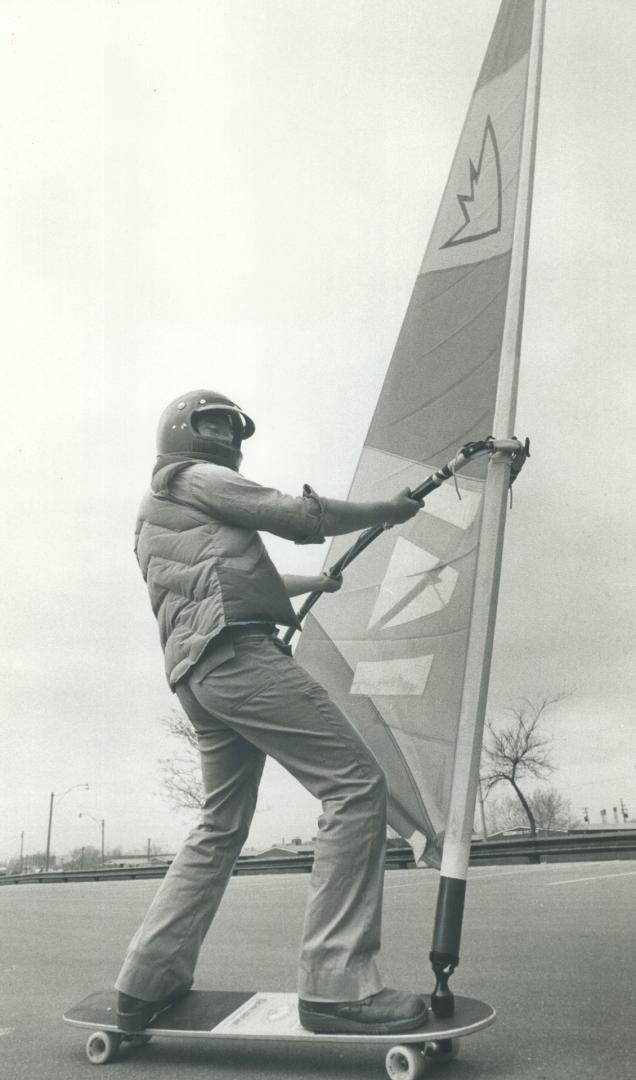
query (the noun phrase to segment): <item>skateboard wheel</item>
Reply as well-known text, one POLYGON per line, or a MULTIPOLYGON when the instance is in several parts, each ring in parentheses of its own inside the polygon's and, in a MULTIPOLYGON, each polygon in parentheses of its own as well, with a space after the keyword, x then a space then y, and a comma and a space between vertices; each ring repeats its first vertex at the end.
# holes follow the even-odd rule
POLYGON ((432 1040, 426 1044, 425 1057, 431 1059, 437 1063, 442 1064, 453 1060, 457 1055, 459 1051, 459 1045, 457 1040, 445 1039, 439 1039, 437 1040, 432 1040))
POLYGON ((91 1034, 86 1044, 86 1052, 90 1064, 99 1065, 105 1064, 113 1059, 116 1055, 123 1037, 116 1033, 110 1032, 98 1031, 91 1034))
POLYGON ((399 1045, 391 1048, 386 1055, 385 1064, 387 1074, 390 1080, 417 1080, 424 1075, 425 1067, 425 1061, 423 1049, 410 1045, 399 1045))

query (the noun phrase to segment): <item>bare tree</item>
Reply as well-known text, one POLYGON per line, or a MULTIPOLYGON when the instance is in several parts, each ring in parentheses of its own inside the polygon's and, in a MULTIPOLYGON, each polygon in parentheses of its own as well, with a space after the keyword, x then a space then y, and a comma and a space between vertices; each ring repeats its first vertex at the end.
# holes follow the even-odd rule
POLYGON ((564 799, 555 787, 547 787, 536 790, 530 797, 529 801, 538 827, 547 830, 555 830, 572 828, 578 820, 572 815, 570 801, 564 799))
POLYGON ((536 702, 525 700, 517 707, 506 710, 510 718, 506 726, 498 726, 491 720, 487 721, 487 734, 482 757, 484 767, 481 778, 487 795, 498 785, 505 782, 512 786, 529 822, 531 835, 536 836, 537 825, 531 802, 521 789, 519 782, 527 778, 543 780, 555 770, 550 760, 551 739, 539 730, 540 722, 548 708, 566 696, 562 693, 551 697, 545 697, 536 702))
MULTIPOLYGON (((543 787, 526 796, 538 830, 566 830, 574 826, 577 822, 571 811, 571 804, 553 787, 543 787)), ((495 832, 513 829, 527 823, 527 817, 518 798, 514 796, 489 801, 488 816, 490 829, 495 832)))
POLYGON ((181 756, 161 760, 163 778, 162 783, 170 801, 178 808, 190 810, 200 810, 204 804, 204 794, 201 779, 201 770, 196 732, 185 715, 173 709, 170 714, 162 719, 163 725, 172 736, 180 741, 183 752, 181 756))
MULTIPOLYGON (((180 755, 167 759, 161 759, 159 763, 162 767, 162 784, 165 792, 173 805, 180 809, 201 811, 206 801, 201 777, 201 768, 197 736, 195 731, 186 715, 174 708, 169 715, 162 718, 162 724, 169 734, 179 741, 182 751, 180 755)), ((260 800, 255 813, 265 813, 271 809, 271 805, 260 800)))
POLYGON ((92 870, 102 866, 100 850, 90 845, 74 848, 65 862, 65 867, 83 870, 92 870))

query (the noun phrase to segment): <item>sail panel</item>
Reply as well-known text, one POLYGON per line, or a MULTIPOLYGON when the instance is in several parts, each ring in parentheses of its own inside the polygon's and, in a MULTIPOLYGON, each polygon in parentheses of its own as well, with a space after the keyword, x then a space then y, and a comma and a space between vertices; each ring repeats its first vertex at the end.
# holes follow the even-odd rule
POLYGON ((533 23, 533 3, 526 0, 504 0, 500 7, 495 25, 477 83, 477 91, 484 84, 488 84, 498 76, 512 67, 529 52, 533 23))
MULTIPOLYGON (((533 10, 532 0, 504 0, 469 110, 432 233, 348 496, 354 501, 386 500, 406 485, 413 489, 467 443, 491 435, 508 295, 533 10)), ((438 866, 437 836, 445 827, 460 710, 477 560, 486 469, 484 460, 473 463, 456 478, 461 502, 450 485, 428 496, 426 508, 407 524, 386 531, 345 572, 343 589, 321 599, 309 615, 297 651, 298 660, 327 688, 376 755, 389 781, 389 821, 395 830, 413 843, 417 856, 428 841, 424 858, 438 866)), ((350 545, 350 536, 333 540, 324 565, 331 566, 350 545)))
MULTIPOLYGON (((471 268, 470 275, 457 269, 423 275, 418 278, 366 442, 367 446, 440 467, 462 445, 490 433, 499 366, 499 353, 507 293, 509 254, 471 268)), ((483 475, 484 465, 476 462, 471 471, 483 475)))

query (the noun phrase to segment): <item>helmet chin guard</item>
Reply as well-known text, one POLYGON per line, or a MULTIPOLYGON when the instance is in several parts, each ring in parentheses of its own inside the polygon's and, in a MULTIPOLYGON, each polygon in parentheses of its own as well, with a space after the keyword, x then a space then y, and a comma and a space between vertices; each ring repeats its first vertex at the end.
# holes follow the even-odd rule
POLYGON ((177 455, 181 458, 189 456, 200 457, 237 470, 242 460, 241 442, 254 434, 255 426, 250 417, 242 411, 238 405, 218 392, 204 389, 187 393, 174 400, 163 412, 159 421, 157 433, 157 451, 160 456, 177 455), (202 435, 196 430, 196 416, 206 412, 221 412, 231 419, 234 436, 231 445, 215 438, 202 435))

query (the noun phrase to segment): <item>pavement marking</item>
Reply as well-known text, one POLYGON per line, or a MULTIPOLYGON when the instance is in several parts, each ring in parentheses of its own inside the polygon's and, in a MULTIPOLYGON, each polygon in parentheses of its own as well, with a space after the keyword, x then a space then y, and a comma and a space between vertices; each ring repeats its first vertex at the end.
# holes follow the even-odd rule
MULTIPOLYGON (((399 884, 390 884, 384 886, 384 892, 416 886, 419 887, 422 883, 422 879, 420 878, 415 881, 404 882, 399 884)), ((437 884, 437 882, 430 882, 433 884, 437 884)))
MULTIPOLYGON (((467 881, 469 885, 485 880, 490 880, 508 876, 512 876, 532 872, 545 871, 548 864, 542 864, 535 866, 526 865, 520 866, 514 870, 508 870, 491 873, 481 873, 469 870, 467 881)), ((410 881, 399 884, 385 885, 385 891, 420 884, 423 878, 419 877, 417 881, 410 881)), ((439 879, 428 877, 425 880, 430 883, 437 884, 439 879)))
POLYGON ((627 871, 627 872, 597 875, 575 879, 566 879, 554 882, 548 882, 547 884, 551 886, 567 884, 581 883, 628 876, 632 876, 636 874, 636 870, 627 871))
POLYGON ((0 1037, 10 1034, 15 1029, 11 1028, 0 1028, 0 1037))
MULTIPOLYGON (((497 870, 493 873, 482 873, 480 868, 469 871, 468 882, 473 883, 510 876, 517 876, 530 873, 545 872, 550 868, 557 869, 553 865, 547 864, 534 865, 522 865, 510 870, 497 870)), ((422 883, 427 884, 437 885, 440 878, 427 874, 425 878, 412 869, 387 871, 387 875, 409 875, 409 880, 398 882, 391 881, 390 876, 384 887, 385 892, 412 887, 421 887, 422 883)), ((294 875, 295 880, 289 881, 289 875, 281 875, 285 880, 278 882, 269 882, 258 889, 256 898, 266 893, 294 889, 303 889, 307 887, 310 875, 294 875)), ((243 882, 253 884, 256 875, 232 878, 232 883, 243 882)))
MULTIPOLYGON (((548 872, 560 869, 556 864, 542 863, 537 865, 523 864, 508 870, 493 868, 494 872, 487 872, 487 868, 476 867, 469 870, 468 877, 468 884, 475 884, 484 881, 506 877, 548 872)), ((384 892, 407 888, 421 887, 422 883, 437 885, 439 880, 437 876, 417 874, 411 869, 386 871, 391 875, 384 885, 384 892), (409 876, 409 880, 397 882, 391 880, 392 875, 409 876)), ((261 884, 256 893, 256 899, 265 893, 306 889, 309 883, 310 874, 288 875, 283 874, 278 882, 269 881, 266 885, 261 884), (288 880, 292 876, 293 880, 288 880)), ((625 872, 591 876, 582 878, 545 882, 546 885, 557 885, 593 881, 617 877, 634 876, 636 869, 625 872)), ((232 884, 253 884, 257 875, 242 875, 231 879, 232 884)), ((592 865, 601 866, 601 862, 592 865)))
POLYGON ((522 865, 513 870, 509 870, 492 873, 475 874, 473 870, 469 870, 468 879, 471 882, 476 882, 482 880, 499 878, 507 876, 511 876, 539 871, 544 872, 548 864, 542 864, 538 865, 522 865))

